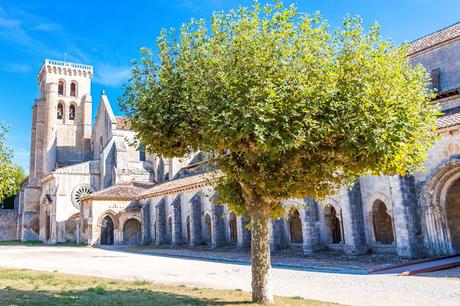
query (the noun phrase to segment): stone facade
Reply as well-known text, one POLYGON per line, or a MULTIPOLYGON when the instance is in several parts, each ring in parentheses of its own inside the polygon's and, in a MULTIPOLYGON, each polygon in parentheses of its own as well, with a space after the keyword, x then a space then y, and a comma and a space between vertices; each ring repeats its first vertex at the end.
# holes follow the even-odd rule
POLYGON ((50 60, 45 60, 38 75, 39 93, 32 109, 32 121, 29 181, 20 188, 18 213, 19 238, 23 240, 40 240, 47 243, 68 242, 77 242, 79 238, 80 211, 81 197, 122 182, 134 179, 147 181, 153 179, 152 156, 141 154, 136 146, 130 145, 135 135, 125 124, 126 119, 115 116, 106 95, 102 92, 94 124, 92 122, 92 110, 91 79, 93 75, 93 66, 50 60))
MULTIPOLYGON (((33 110, 31 168, 29 181, 21 190, 18 224, 21 239, 40 239, 47 242, 76 241, 92 245, 149 243, 190 246, 207 245, 214 249, 229 244, 243 249, 250 246, 251 236, 247 218, 237 215, 226 206, 216 202, 216 197, 206 178, 206 170, 213 171, 203 158, 203 154, 194 154, 178 159, 166 159, 152 155, 143 160, 136 148, 129 145, 135 139, 127 121, 114 116, 107 97, 102 94, 94 125, 91 130, 91 118, 86 115, 91 106, 90 82, 92 67, 80 64, 82 88, 78 87, 77 113, 72 121, 55 119, 60 99, 56 82, 62 78, 68 85, 80 72, 59 73, 59 69, 74 64, 46 61, 39 75, 40 95, 33 110), (82 190, 87 194, 81 197, 81 205, 75 205, 75 194, 82 190)), ((357 255, 369 252, 393 254, 404 257, 451 255, 460 252, 460 93, 460 23, 451 27, 427 36, 411 44, 410 58, 413 64, 423 64, 433 75, 433 87, 439 91, 435 101, 445 113, 437 122, 440 140, 429 150, 424 171, 407 177, 393 176, 362 176, 351 189, 345 188, 320 204, 310 198, 284 200, 285 214, 278 220, 271 220, 271 249, 294 248, 307 253, 331 250, 357 255)), ((67 97, 62 100, 66 108, 75 100, 67 97)))
POLYGON ((17 238, 17 231, 18 211, 15 209, 0 209, 0 240, 16 240, 17 238))

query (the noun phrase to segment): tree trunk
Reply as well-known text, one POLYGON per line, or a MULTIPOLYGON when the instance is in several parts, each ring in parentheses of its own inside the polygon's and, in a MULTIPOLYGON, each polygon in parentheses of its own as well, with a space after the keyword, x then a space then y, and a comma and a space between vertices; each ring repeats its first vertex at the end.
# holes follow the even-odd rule
POLYGON ((265 304, 270 304, 274 303, 271 276, 270 242, 269 239, 269 224, 270 218, 269 209, 263 206, 260 210, 256 209, 251 214, 251 249, 252 283, 252 301, 256 303, 265 304))

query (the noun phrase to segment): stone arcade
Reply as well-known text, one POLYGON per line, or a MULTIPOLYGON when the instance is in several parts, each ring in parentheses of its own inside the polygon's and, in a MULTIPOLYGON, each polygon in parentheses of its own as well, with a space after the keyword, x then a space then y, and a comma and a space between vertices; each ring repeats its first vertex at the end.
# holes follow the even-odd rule
MULTIPOLYGON (((13 235, 22 240, 41 240, 47 243, 70 241, 91 244, 144 244, 148 243, 193 246, 208 245, 213 249, 227 244, 246 249, 250 243, 250 234, 246 226, 247 220, 235 214, 224 205, 217 205, 212 189, 207 183, 205 169, 211 169, 200 153, 176 159, 166 159, 143 152, 142 146, 131 146, 134 136, 128 120, 114 115, 107 97, 102 93, 94 125, 91 116, 92 100, 90 89, 94 69, 90 66, 46 59, 38 75, 39 96, 32 109, 30 176, 22 185, 17 210, 8 214, 0 211, 0 238, 7 239, 13 235), (2 229, 6 223, 9 230, 2 229)), ((309 253, 329 249, 350 254, 362 254, 370 251, 378 253, 391 253, 406 257, 448 255, 460 252, 460 22, 415 41, 410 45, 410 59, 413 64, 422 64, 432 75, 433 87, 437 89, 437 96, 432 102, 438 104, 445 114, 438 120, 437 125, 441 138, 430 150, 425 165, 426 170, 409 177, 361 177, 351 189, 345 189, 322 203, 317 203, 311 199, 293 199, 284 202, 286 213, 280 220, 272 220, 271 241, 273 248, 295 247, 309 253)))

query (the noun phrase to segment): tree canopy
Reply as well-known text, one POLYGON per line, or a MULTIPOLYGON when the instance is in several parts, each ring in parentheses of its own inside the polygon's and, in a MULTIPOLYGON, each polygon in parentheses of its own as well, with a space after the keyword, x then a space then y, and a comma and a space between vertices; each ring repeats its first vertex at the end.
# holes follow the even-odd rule
POLYGON ((19 185, 25 177, 25 174, 23 169, 15 164, 12 159, 13 154, 13 150, 6 145, 6 136, 8 130, 6 124, 0 122, 0 203, 2 203, 6 198, 15 196, 19 190, 19 185))
POLYGON ((436 109, 429 104, 428 76, 421 66, 413 67, 408 63, 407 46, 395 47, 391 42, 382 38, 377 23, 365 31, 359 18, 346 18, 341 27, 333 31, 319 14, 310 15, 298 12, 294 6, 284 9, 281 5, 261 7, 256 5, 252 8, 243 8, 225 13, 214 13, 209 25, 203 20, 193 20, 178 31, 163 31, 158 39, 159 54, 156 58, 150 49, 142 49, 143 56, 140 63, 134 65, 131 81, 127 89, 121 106, 132 120, 134 129, 149 151, 166 156, 182 156, 192 148, 213 152, 221 169, 226 175, 220 189, 225 201, 240 206, 244 203, 238 195, 242 184, 276 203, 285 198, 309 196, 320 200, 335 191, 337 187, 366 174, 407 174, 420 167, 435 136, 436 109))

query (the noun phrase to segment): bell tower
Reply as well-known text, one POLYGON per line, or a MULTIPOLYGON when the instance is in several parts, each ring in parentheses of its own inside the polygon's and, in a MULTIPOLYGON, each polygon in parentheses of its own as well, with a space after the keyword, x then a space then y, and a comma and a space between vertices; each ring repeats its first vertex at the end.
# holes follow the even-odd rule
POLYGON ((46 59, 39 72, 37 80, 39 85, 39 92, 33 108, 30 173, 31 184, 43 177, 57 168, 83 162, 90 158, 90 151, 92 115, 91 79, 93 75, 93 66, 46 59))

